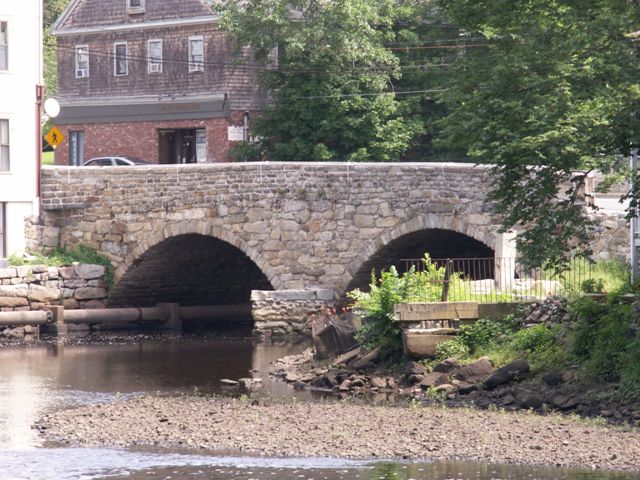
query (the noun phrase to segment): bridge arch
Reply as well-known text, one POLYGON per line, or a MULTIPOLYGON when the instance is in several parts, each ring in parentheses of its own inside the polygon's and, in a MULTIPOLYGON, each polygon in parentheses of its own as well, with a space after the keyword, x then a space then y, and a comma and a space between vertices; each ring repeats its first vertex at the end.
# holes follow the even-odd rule
MULTIPOLYGON (((394 258, 394 250, 399 249, 409 253, 409 258, 420 258, 429 248, 419 249, 419 243, 440 236, 450 244, 445 257, 493 257, 502 250, 501 239, 497 225, 490 224, 488 215, 483 223, 473 224, 457 216, 433 214, 425 214, 388 229, 384 233, 367 243, 360 253, 350 264, 342 281, 335 288, 339 297, 344 297, 347 292, 355 288, 363 288, 368 285, 372 269, 387 268, 408 253, 397 252, 394 258)), ((436 258, 438 254, 431 253, 432 258, 436 258)))
POLYGON ((248 246, 247 242, 220 227, 202 222, 185 222, 169 223, 161 229, 151 233, 133 247, 120 265, 115 269, 115 285, 110 296, 110 305, 117 306, 129 305, 142 306, 160 301, 180 303, 186 305, 232 303, 248 303, 251 289, 270 290, 279 288, 279 279, 273 270, 258 252, 248 246), (233 294, 232 288, 239 290, 233 294))

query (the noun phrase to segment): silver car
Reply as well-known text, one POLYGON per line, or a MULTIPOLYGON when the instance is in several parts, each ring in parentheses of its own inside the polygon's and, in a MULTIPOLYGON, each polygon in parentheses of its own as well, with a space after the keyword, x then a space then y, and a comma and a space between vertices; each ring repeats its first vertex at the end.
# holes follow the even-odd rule
POLYGON ((85 166, 123 166, 146 165, 150 165, 150 162, 134 157, 128 156, 111 156, 109 157, 99 157, 88 160, 82 164, 85 166))

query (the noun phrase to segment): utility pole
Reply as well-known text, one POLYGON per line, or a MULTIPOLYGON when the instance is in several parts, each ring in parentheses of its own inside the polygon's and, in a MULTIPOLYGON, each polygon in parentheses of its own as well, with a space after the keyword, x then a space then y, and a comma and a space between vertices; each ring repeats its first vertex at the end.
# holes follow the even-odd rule
MULTIPOLYGON (((640 280, 639 276, 638 253, 638 247, 640 247, 640 242, 638 236, 639 231, 638 218, 638 205, 636 205, 636 198, 631 198, 632 205, 635 205, 633 215, 630 222, 631 276, 631 283, 634 284, 640 280)), ((637 166, 638 148, 633 148, 630 153, 631 183, 631 191, 634 196, 638 189, 637 184, 638 179, 637 172, 637 166)))

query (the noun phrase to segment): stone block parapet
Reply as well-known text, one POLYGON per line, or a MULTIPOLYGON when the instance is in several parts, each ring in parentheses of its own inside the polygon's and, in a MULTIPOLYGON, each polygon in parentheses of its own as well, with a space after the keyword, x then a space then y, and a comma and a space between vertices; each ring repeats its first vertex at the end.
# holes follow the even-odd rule
POLYGON ((333 306, 334 291, 330 289, 305 289, 301 290, 252 291, 251 295, 252 313, 254 321, 254 331, 258 334, 280 335, 297 334, 311 335, 311 318, 322 310, 333 306))
POLYGON ((0 311, 20 311, 43 310, 53 305, 62 305, 67 309, 90 308, 104 308, 108 292, 105 280, 105 267, 101 265, 75 264, 71 266, 59 267, 50 267, 43 265, 14 266, 0 269, 0 311))

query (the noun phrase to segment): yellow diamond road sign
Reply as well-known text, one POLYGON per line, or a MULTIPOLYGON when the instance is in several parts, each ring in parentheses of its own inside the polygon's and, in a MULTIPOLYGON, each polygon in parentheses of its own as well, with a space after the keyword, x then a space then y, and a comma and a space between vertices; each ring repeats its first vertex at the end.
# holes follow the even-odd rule
POLYGON ((45 140, 54 148, 64 141, 64 136, 58 127, 54 126, 50 130, 45 137, 45 140))

